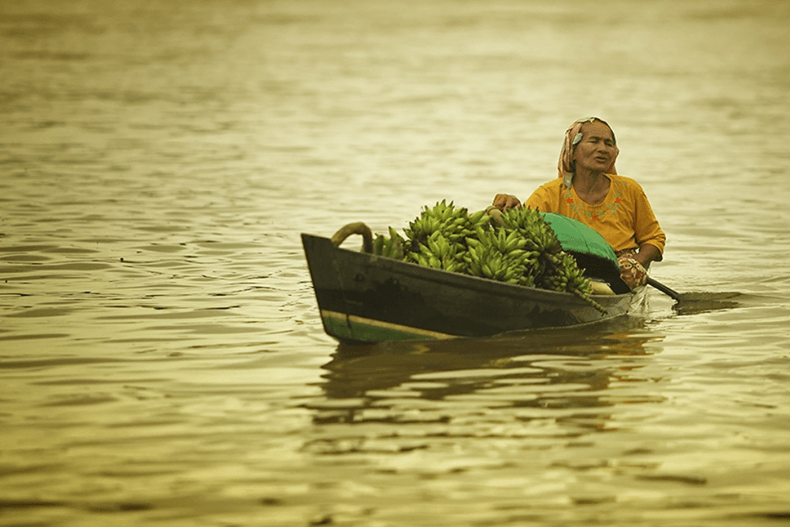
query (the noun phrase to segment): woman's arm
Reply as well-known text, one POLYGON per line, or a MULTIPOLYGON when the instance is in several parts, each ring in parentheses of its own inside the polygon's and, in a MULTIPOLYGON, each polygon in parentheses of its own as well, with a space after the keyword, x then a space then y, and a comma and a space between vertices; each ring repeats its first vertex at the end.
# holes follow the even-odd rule
POLYGON ((634 223, 634 229, 635 239, 640 248, 638 255, 636 258, 645 268, 653 261, 661 261, 663 258, 663 250, 666 243, 666 237, 657 220, 646 195, 641 187, 637 183, 638 194, 634 201, 636 205, 634 223))
POLYGON ((662 255, 658 248, 654 245, 647 243, 641 245, 638 253, 633 258, 640 263, 643 267, 648 268, 651 262, 657 260, 661 259, 662 255))

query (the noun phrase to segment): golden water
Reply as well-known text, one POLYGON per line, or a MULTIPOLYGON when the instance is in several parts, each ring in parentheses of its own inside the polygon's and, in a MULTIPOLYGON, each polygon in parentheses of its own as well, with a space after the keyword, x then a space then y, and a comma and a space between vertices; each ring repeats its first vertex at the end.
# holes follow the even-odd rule
POLYGON ((295 2, 255 0, 135 2, 25 0, 0 5, 0 525, 352 525, 356 526, 649 525, 774 525, 790 517, 790 268, 787 255, 790 150, 783 125, 790 120, 790 3, 763 1, 660 0, 653 2, 556 0, 295 2), (669 238, 665 258, 651 274, 677 291, 742 292, 737 308, 677 314, 668 298, 651 290, 646 313, 594 330, 539 333, 501 338, 351 349, 335 344, 322 330, 299 238, 301 231, 328 236, 346 222, 365 220, 375 231, 404 226, 424 206, 445 198, 477 211, 499 191, 525 196, 553 176, 563 131, 574 119, 591 114, 610 121, 622 150, 617 171, 641 181, 669 238))

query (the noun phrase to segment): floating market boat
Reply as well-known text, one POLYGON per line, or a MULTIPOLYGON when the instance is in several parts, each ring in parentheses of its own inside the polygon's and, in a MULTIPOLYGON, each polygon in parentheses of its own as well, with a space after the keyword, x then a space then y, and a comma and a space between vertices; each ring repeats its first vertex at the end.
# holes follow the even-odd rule
POLYGON ((359 344, 386 341, 442 339, 464 337, 485 337, 512 331, 573 326, 596 323, 625 315, 634 295, 620 280, 616 259, 604 257, 583 247, 590 241, 584 228, 573 233, 558 226, 568 223, 561 217, 551 222, 566 251, 573 255, 587 274, 609 286, 608 294, 595 294, 586 300, 574 294, 512 284, 433 268, 373 254, 370 248, 370 231, 363 223, 347 225, 331 239, 302 233, 302 240, 323 325, 327 334, 344 343, 359 344), (363 251, 350 250, 339 247, 350 231, 364 236, 363 251))

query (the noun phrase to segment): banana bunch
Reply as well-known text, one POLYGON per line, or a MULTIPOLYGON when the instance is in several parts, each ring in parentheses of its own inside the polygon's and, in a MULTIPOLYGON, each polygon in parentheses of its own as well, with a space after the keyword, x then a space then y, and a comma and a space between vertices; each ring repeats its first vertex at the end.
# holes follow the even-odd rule
POLYGON ((516 230, 524 237, 528 239, 528 244, 532 250, 536 250, 542 253, 555 254, 559 253, 562 249, 561 245, 550 225, 541 216, 538 211, 523 207, 519 209, 512 208, 502 214, 501 218, 503 223, 506 228, 516 230))
POLYGON ((562 252, 557 255, 546 255, 554 272, 550 273, 545 273, 542 277, 541 284, 543 288, 563 292, 572 292, 576 290, 587 295, 592 294, 592 287, 589 278, 584 276, 584 271, 579 269, 575 259, 567 253, 562 252))
POLYGON ((466 208, 455 208, 452 201, 448 204, 443 200, 432 208, 424 207, 420 215, 413 221, 409 223, 409 227, 403 230, 409 240, 415 240, 420 243, 427 243, 427 239, 438 231, 451 242, 456 243, 475 233, 475 227, 487 224, 489 219, 483 211, 470 216, 466 208))
POLYGON ((398 259, 403 259, 405 255, 405 241, 393 227, 389 227, 389 237, 379 234, 376 237, 373 243, 373 254, 398 259))
POLYGON ((538 212, 527 208, 511 209, 503 213, 496 210, 489 215, 485 210, 470 214, 466 208, 456 208, 453 203, 443 200, 432 207, 423 207, 421 214, 404 228, 405 238, 401 237, 393 228, 389 227, 389 236, 378 235, 374 242, 374 253, 415 263, 421 265, 529 287, 539 287, 551 290, 574 293, 598 309, 603 309, 589 296, 592 292, 591 283, 573 257, 565 252, 551 227, 538 212))
POLYGON ((564 252, 561 245, 549 223, 545 221, 537 211, 526 208, 508 210, 501 216, 504 224, 528 239, 527 246, 540 254, 536 267, 536 281, 539 287, 555 291, 570 292, 578 292, 588 297, 592 292, 592 288, 589 278, 585 277, 583 269, 579 269, 576 260, 570 255, 564 252))
POLYGON ((467 265, 463 258, 468 248, 466 241, 474 237, 477 230, 487 225, 489 220, 483 211, 469 215, 467 208, 456 208, 453 203, 442 200, 432 208, 424 207, 420 215, 403 230, 407 238, 405 259, 418 264, 454 272, 466 273, 467 265))
POLYGON ((432 233, 427 239, 425 244, 418 244, 417 249, 408 253, 406 259, 420 265, 446 270, 452 272, 463 272, 465 269, 465 265, 461 257, 465 251, 465 247, 461 244, 457 242, 453 243, 442 232, 437 230, 432 233))
POLYGON ((575 259, 569 254, 563 252, 558 255, 546 255, 551 262, 554 272, 543 276, 542 284, 538 287, 558 291, 569 292, 574 294, 605 315, 607 310, 592 298, 593 289, 590 279, 584 276, 584 270, 579 269, 575 259))
POLYGON ((526 249, 527 240, 514 230, 507 232, 506 228, 497 227, 477 232, 477 237, 467 239, 468 251, 464 259, 468 266, 468 274, 519 285, 530 286, 535 286, 535 270, 537 265, 539 252, 526 249))

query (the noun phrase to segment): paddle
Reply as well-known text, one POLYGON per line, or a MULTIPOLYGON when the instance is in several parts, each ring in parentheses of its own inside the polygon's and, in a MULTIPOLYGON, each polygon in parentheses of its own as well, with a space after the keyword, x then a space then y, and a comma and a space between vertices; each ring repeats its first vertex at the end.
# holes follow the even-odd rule
POLYGON ((657 289, 670 297, 679 302, 681 301, 681 295, 677 292, 667 286, 663 284, 651 277, 648 277, 646 283, 651 286, 657 289))
POLYGON ((679 293, 651 277, 648 277, 646 283, 651 286, 677 301, 676 310, 682 314, 689 314, 702 312, 719 309, 723 309, 736 307, 740 304, 732 299, 741 295, 740 293, 734 292, 708 293, 704 292, 696 293, 679 293))

